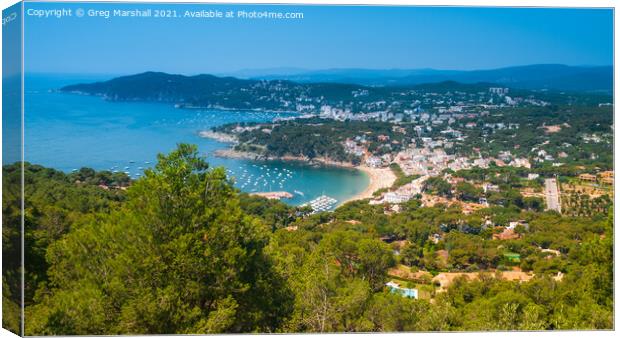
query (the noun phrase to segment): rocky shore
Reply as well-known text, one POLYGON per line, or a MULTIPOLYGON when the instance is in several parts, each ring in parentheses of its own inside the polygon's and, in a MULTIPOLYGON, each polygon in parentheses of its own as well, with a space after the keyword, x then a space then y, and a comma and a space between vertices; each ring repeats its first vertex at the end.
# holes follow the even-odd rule
POLYGON ((219 149, 214 152, 215 156, 219 157, 236 159, 259 160, 270 160, 264 156, 257 153, 252 152, 248 152, 238 151, 230 148, 228 149, 219 149))
POLYGON ((212 139, 220 142, 227 143, 236 143, 238 142, 237 138, 233 135, 228 134, 226 133, 216 132, 208 130, 204 131, 200 131, 199 134, 200 137, 212 139))

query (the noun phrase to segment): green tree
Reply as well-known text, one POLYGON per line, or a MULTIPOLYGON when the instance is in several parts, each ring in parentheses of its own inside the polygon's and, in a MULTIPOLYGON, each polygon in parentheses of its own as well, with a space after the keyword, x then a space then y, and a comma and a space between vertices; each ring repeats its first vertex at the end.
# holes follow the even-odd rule
POLYGON ((128 200, 119 211, 94 216, 91 221, 51 245, 47 255, 50 266, 49 287, 37 293, 38 304, 28 310, 27 334, 193 333, 259 331, 274 331, 285 317, 287 300, 286 287, 271 267, 270 259, 263 252, 270 231, 263 222, 242 212, 237 198, 222 169, 209 170, 206 162, 199 156, 195 146, 183 145, 168 155, 159 155, 157 165, 128 190, 128 200))
POLYGON ((467 182, 459 182, 456 186, 456 194, 458 199, 465 201, 470 201, 477 202, 483 194, 482 189, 478 188, 471 184, 467 182))

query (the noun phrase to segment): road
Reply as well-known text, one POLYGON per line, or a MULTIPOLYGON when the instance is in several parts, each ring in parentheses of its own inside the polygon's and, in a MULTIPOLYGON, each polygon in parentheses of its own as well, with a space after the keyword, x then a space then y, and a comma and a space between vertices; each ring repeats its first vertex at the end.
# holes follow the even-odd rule
POLYGON ((546 202, 547 206, 546 210, 554 210, 560 213, 561 211, 560 201, 558 187, 556 179, 550 178, 552 179, 545 179, 545 190, 546 202))

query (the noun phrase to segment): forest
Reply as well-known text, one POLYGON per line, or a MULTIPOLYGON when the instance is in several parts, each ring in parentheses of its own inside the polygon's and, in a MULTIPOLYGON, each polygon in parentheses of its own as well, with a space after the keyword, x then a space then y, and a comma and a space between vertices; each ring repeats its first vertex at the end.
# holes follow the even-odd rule
MULTIPOLYGON (((235 150, 257 152, 262 156, 278 157, 291 156, 300 157, 310 160, 320 157, 326 158, 340 162, 347 162, 357 164, 361 162, 361 157, 346 151, 343 145, 346 140, 362 135, 370 152, 389 152, 401 149, 412 141, 400 133, 393 133, 393 124, 387 122, 365 121, 336 121, 318 118, 309 118, 309 119, 285 121, 269 124, 248 123, 240 124, 239 126, 253 128, 237 134, 239 143, 235 146, 235 150), (390 135, 392 143, 387 145, 378 139, 382 135, 390 135), (390 148, 380 149, 386 146, 390 148)), ((212 129, 218 132, 230 133, 239 124, 228 124, 212 129)), ((413 133, 413 127, 409 126, 410 132, 413 133)))
MULTIPOLYGON (((482 121, 475 119, 462 121, 477 123, 477 127, 472 130, 463 129, 467 140, 456 144, 453 152, 465 154, 472 154, 474 149, 478 149, 483 155, 494 156, 503 151, 509 150, 516 156, 530 157, 537 150, 543 149, 549 154, 565 153, 561 161, 573 165, 610 169, 613 165, 613 112, 611 107, 600 107, 584 105, 552 105, 547 107, 509 108, 487 117, 482 121), (484 125, 493 123, 518 124, 519 128, 498 130, 484 125), (553 132, 546 131, 545 126, 559 126, 558 130, 553 132)), ((567 170, 562 168, 554 168, 551 170, 567 170)))
MULTIPOLYGON (((25 335, 170 334, 242 332, 373 332, 400 331, 613 329, 613 211, 589 217, 566 216, 513 203, 495 205, 466 215, 458 208, 440 204, 423 208, 417 199, 406 202, 398 213, 388 212, 384 205, 368 205, 367 201, 350 202, 333 211, 309 215, 305 210, 276 201, 250 196, 235 189, 223 168, 211 168, 194 145, 182 144, 169 154, 159 154, 157 164, 138 180, 87 169, 70 174, 31 164, 25 164, 25 335), (384 284, 393 278, 390 271, 401 264, 434 276, 443 272, 477 272, 477 278, 458 277, 445 291, 430 283, 430 298, 411 299, 390 291, 384 284), (515 219, 528 226, 517 226, 518 238, 502 241, 491 240, 495 232, 515 219), (529 281, 511 281, 497 277, 497 272, 517 269, 534 274, 529 281), (506 260, 506 253, 521 255, 518 262, 506 260), (485 220, 492 220, 495 226, 485 227, 485 220), (439 252, 447 252, 447 259, 439 259, 439 252), (441 235, 438 241, 431 240, 433 234, 441 235)), ((19 250, 20 166, 3 166, 3 244, 5 258, 19 250)), ((19 281, 17 264, 5 264, 3 273, 5 326, 16 329, 18 321, 9 311, 17 306, 19 281)), ((430 182, 426 189, 447 194, 445 184, 438 180, 430 182)), ((461 184, 456 193, 465 199, 476 190, 461 184)), ((479 175, 472 171, 461 175, 479 175)))

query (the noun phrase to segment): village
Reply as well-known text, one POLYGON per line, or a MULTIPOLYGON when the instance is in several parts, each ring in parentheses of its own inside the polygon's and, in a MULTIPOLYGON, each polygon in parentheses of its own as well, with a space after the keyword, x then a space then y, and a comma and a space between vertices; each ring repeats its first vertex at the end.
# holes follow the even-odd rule
MULTIPOLYGON (((611 133, 582 133, 575 139, 562 142, 559 147, 551 142, 554 137, 571 132, 572 127, 568 122, 552 124, 542 123, 534 125, 528 120, 505 114, 512 109, 532 109, 548 107, 550 103, 539 98, 530 92, 518 94, 505 87, 486 87, 473 90, 410 90, 389 96, 393 101, 383 98, 371 100, 369 90, 355 90, 350 95, 361 100, 357 103, 342 101, 337 105, 326 104, 326 99, 312 99, 303 95, 298 96, 296 108, 299 115, 277 118, 270 124, 233 125, 221 132, 208 131, 201 134, 230 142, 244 135, 251 148, 265 149, 278 148, 280 153, 286 154, 291 148, 286 144, 292 142, 287 133, 311 132, 315 136, 340 145, 346 154, 338 159, 332 158, 335 164, 355 160, 350 165, 377 171, 396 166, 403 176, 411 178, 404 184, 377 191, 368 202, 372 205, 389 204, 392 212, 398 212, 399 205, 414 199, 420 199, 424 207, 440 203, 459 204, 465 215, 489 206, 488 195, 501 192, 498 184, 485 180, 474 182, 454 174, 462 171, 495 168, 519 168, 525 187, 518 189, 523 198, 541 198, 546 209, 561 212, 576 198, 562 198, 565 193, 585 192, 592 199, 610 195, 608 187, 613 186, 613 172, 601 170, 590 172, 583 167, 577 167, 580 173, 571 178, 579 182, 604 187, 593 189, 577 189, 547 172, 541 175, 540 167, 557 168, 569 166, 572 160, 569 154, 580 143, 609 145, 611 133), (439 178, 446 181, 454 191, 457 185, 464 182, 480 190, 479 196, 466 200, 426 193, 424 187, 429 178, 439 178), (390 129, 379 132, 368 130, 342 138, 342 133, 334 132, 334 127, 343 128, 348 123, 357 123, 358 129, 364 130, 364 124, 381 123, 390 129), (532 129, 542 136, 539 142, 524 146, 510 139, 522 133, 531 133, 532 129), (274 128, 283 139, 273 139, 274 128), (266 139, 264 144, 255 144, 257 138, 266 139), (290 123, 298 130, 294 131, 288 127, 290 123)), ((316 150, 303 145, 299 147, 317 154, 316 150)), ((588 157, 596 160, 599 155, 593 151, 588 157)), ((328 159, 333 154, 327 153, 321 155, 328 159)), ((306 158, 306 154, 294 154, 300 158, 306 158)), ((303 140, 295 140, 296 144, 303 144, 303 140)), ((282 86, 277 92, 287 90, 282 86)))
MULTIPOLYGON (((349 111, 326 106, 321 107, 320 118, 343 121, 353 120, 390 122, 394 124, 392 132, 406 134, 406 130, 401 125, 404 120, 416 124, 409 145, 396 152, 387 151, 380 155, 371 153, 368 148, 370 135, 364 134, 346 139, 343 143, 346 152, 362 158, 363 165, 373 168, 395 167, 406 177, 412 177, 407 183, 377 192, 367 203, 383 206, 386 214, 398 213, 404 204, 414 199, 420 201, 420 207, 432 207, 439 204, 460 208, 465 216, 490 206, 487 195, 500 192, 500 186, 487 181, 471 181, 453 174, 462 170, 511 167, 526 170, 524 181, 529 181, 519 192, 523 198, 539 199, 545 210, 552 210, 559 213, 575 213, 575 193, 584 193, 580 200, 595 201, 611 196, 614 179, 614 171, 585 172, 560 183, 556 177, 544 178, 535 170, 528 171, 538 164, 548 163, 553 167, 563 167, 562 160, 569 156, 563 151, 553 154, 543 148, 549 141, 531 149, 528 156, 514 156, 509 149, 498 152, 497 156, 483 156, 479 149, 468 155, 450 151, 456 144, 465 142, 465 133, 469 130, 480 129, 485 137, 496 131, 520 129, 519 123, 477 123, 470 120, 491 115, 493 109, 526 103, 539 106, 547 106, 545 101, 514 99, 508 96, 509 88, 489 88, 489 93, 504 100, 499 106, 486 103, 459 102, 454 105, 434 107, 429 112, 419 107, 399 113, 377 112, 372 113, 354 114, 349 111), (449 184, 450 197, 433 194, 427 191, 427 180, 438 177, 449 184), (457 197, 458 184, 466 182, 481 192, 474 200, 465 201, 457 197), (469 122, 459 124, 462 119, 469 122)), ((503 250, 502 259, 505 265, 503 269, 470 272, 448 271, 433 273, 403 264, 399 264, 388 271, 389 280, 385 285, 392 292, 410 298, 432 300, 437 293, 445 292, 456 279, 475 280, 488 277, 514 281, 525 282, 534 278, 535 273, 522 271, 519 265, 522 257, 517 253, 503 250)), ((489 229, 493 232, 490 240, 498 242, 498 248, 502 248, 501 242, 519 240, 529 228, 528 221, 521 219, 514 219, 504 224, 497 224, 488 216, 477 230, 464 223, 457 230, 466 233, 489 229)), ((401 250, 411 244, 406 240, 396 240, 392 237, 383 237, 384 241, 391 244, 397 257, 401 250)), ((439 245, 449 230, 446 225, 441 227, 441 232, 431 234, 427 240, 439 245)), ((572 127, 567 123, 560 125, 545 125, 541 127, 547 135, 557 133, 563 129, 572 127)), ((539 247, 540 253, 548 260, 563 256, 561 251, 539 247)), ((443 268, 447 267, 449 251, 442 249, 436 252, 436 259, 443 268)), ((385 144, 388 149, 399 141, 391 140, 390 135, 378 135, 375 139, 385 144)), ((584 142, 603 142, 598 135, 583 135, 584 142)), ((444 103, 443 100, 432 101, 435 95, 429 94, 427 103, 444 103)), ((553 279, 559 282, 563 277, 563 273, 559 270, 553 279)), ((378 102, 375 106, 385 106, 385 102, 378 102)), ((601 206, 598 211, 605 212, 601 206)))

